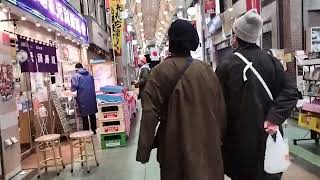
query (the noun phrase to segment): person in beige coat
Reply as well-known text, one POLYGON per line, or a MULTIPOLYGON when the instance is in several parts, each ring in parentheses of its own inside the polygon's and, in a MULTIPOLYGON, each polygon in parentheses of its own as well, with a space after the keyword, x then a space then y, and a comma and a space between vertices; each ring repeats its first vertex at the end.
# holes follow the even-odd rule
POLYGON ((213 71, 208 65, 201 61, 192 59, 190 55, 190 50, 196 50, 199 44, 199 38, 196 30, 189 21, 181 20, 176 20, 171 26, 168 33, 169 37, 169 48, 171 55, 160 64, 153 69, 145 88, 144 93, 144 100, 137 155, 136 160, 144 164, 149 161, 150 153, 153 148, 157 148, 157 157, 161 170, 161 180, 224 180, 223 161, 222 162, 221 146, 222 138, 226 124, 225 102, 218 79, 213 71), (159 122, 160 124, 156 133, 156 128, 159 122))

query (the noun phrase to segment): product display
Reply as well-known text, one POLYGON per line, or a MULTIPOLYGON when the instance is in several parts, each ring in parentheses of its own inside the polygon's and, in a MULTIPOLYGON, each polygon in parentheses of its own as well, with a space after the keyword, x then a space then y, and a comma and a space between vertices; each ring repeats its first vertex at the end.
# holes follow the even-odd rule
POLYGON ((126 138, 123 138, 123 136, 129 136, 130 132, 131 120, 134 112, 135 106, 135 101, 134 97, 128 95, 122 86, 105 86, 100 88, 100 90, 104 94, 97 94, 98 106, 98 118, 99 130, 101 139, 100 144, 101 142, 101 148, 108 148, 118 146, 124 146, 126 143, 126 138))

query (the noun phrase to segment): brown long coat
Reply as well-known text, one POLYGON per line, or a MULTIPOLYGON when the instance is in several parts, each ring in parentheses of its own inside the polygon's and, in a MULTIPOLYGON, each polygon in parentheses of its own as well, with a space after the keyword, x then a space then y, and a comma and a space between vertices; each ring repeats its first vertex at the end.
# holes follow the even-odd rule
POLYGON ((221 151, 221 139, 225 124, 225 105, 223 96, 218 79, 212 69, 207 65, 200 61, 194 60, 187 70, 182 75, 180 75, 187 63, 186 57, 182 58, 169 58, 153 69, 150 76, 145 89, 143 111, 137 155, 137 161, 144 163, 148 162, 151 150, 155 145, 158 149, 158 160, 160 164, 162 180, 224 180, 223 165, 221 151), (160 118, 160 124, 157 134, 157 138, 155 138, 155 132, 160 118), (176 83, 180 77, 180 80, 176 83))

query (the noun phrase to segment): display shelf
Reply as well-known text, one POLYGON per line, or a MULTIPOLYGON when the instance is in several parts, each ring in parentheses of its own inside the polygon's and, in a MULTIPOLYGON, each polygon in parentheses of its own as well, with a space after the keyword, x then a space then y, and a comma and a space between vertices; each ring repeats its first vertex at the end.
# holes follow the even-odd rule
POLYGON ((304 60, 299 62, 299 65, 304 66, 309 66, 320 65, 320 59, 313 59, 309 60, 304 60))
MULTIPOLYGON (((303 111, 303 110, 299 113, 298 124, 299 126, 303 128, 309 129, 311 134, 310 138, 306 138, 294 139, 293 142, 295 146, 300 141, 307 141, 314 140, 314 141, 318 146, 319 142, 320 124, 320 119, 315 117, 320 117, 320 114, 308 112, 309 111, 303 111), (308 115, 312 114, 315 116, 310 116, 308 115)), ((314 67, 320 65, 320 59, 318 58, 319 59, 314 59, 299 61, 297 61, 297 65, 304 66, 308 66, 309 72, 307 73, 311 73, 311 67, 314 66, 314 67)), ((316 91, 312 93, 302 95, 305 97, 309 97, 310 104, 311 104, 313 99, 317 99, 320 98, 320 95, 316 94, 316 91)), ((316 82, 320 82, 320 80, 314 80, 303 78, 304 81, 308 82, 312 82, 312 81, 316 82)), ((309 88, 308 86, 308 92, 309 90, 310 86, 309 88)), ((319 91, 319 87, 317 91, 318 92, 319 91)), ((302 73, 305 74, 306 72, 302 73)), ((304 67, 303 70, 304 72, 304 67)))

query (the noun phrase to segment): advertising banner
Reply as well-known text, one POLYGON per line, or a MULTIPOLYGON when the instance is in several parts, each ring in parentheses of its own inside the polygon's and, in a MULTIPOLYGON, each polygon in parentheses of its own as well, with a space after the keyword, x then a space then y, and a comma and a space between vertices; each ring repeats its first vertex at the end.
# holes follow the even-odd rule
POLYGON ((248 11, 252 9, 257 9, 257 10, 260 15, 260 7, 261 9, 260 5, 260 1, 262 0, 246 0, 247 10, 248 11))
POLYGON ((58 72, 57 57, 56 52, 56 48, 55 46, 40 42, 21 36, 18 35, 17 42, 18 46, 17 59, 21 66, 21 72, 52 72, 50 73, 58 72))
POLYGON ((123 0, 110 0, 110 5, 112 21, 112 41, 113 47, 116 53, 117 54, 121 54, 122 44, 122 39, 124 28, 124 20, 121 15, 124 10, 124 5, 122 1, 123 0))
MULTIPOLYGON (((14 84, 13 69, 11 53, 10 41, 9 34, 5 33, 0 33, 0 50, 1 48, 0 55, 0 115, 4 115, 14 111, 16 110, 15 97, 14 84)), ((2 118, 1 121, 3 120, 2 118)))
POLYGON ((62 30, 72 35, 76 38, 86 43, 90 42, 89 41, 87 29, 87 21, 83 18, 81 14, 76 11, 66 0, 6 0, 14 5, 45 21, 62 30))

